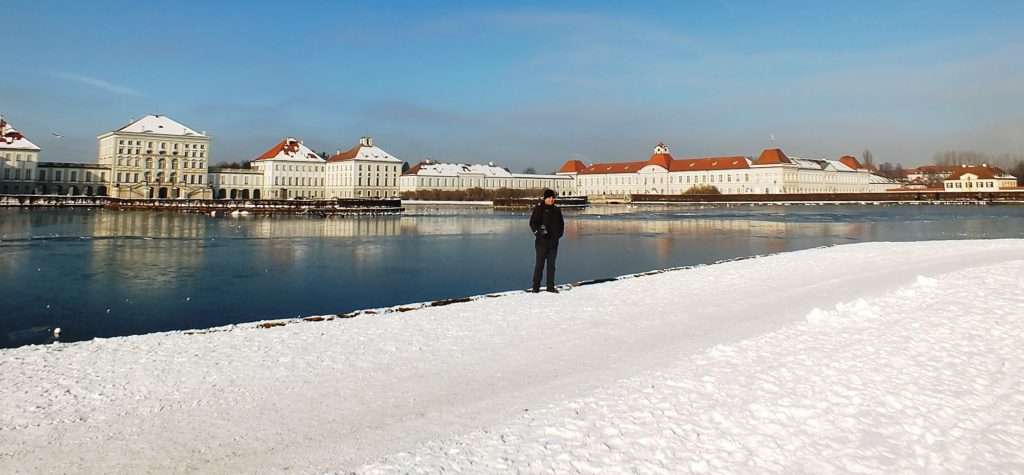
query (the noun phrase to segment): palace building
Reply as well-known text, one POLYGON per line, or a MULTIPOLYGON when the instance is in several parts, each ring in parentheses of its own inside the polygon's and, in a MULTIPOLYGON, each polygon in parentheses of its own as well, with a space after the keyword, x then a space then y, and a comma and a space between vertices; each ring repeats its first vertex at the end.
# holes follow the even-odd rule
POLYGON ((98 164, 109 168, 108 187, 110 196, 124 198, 173 198, 206 199, 212 198, 211 190, 207 181, 207 173, 210 156, 210 138, 204 133, 198 132, 165 116, 157 115, 147 115, 120 128, 96 137, 99 143, 98 164))
POLYGON ((492 163, 485 165, 473 164, 445 163, 425 161, 413 166, 403 174, 400 180, 400 191, 440 190, 444 191, 465 190, 473 188, 479 188, 487 190, 508 189, 528 190, 551 189, 561 194, 575 194, 574 177, 566 175, 515 174, 504 168, 496 166, 492 163))
POLYGON ((0 193, 23 194, 29 194, 37 192, 35 180, 37 176, 37 167, 41 149, 26 138, 23 134, 8 123, 4 117, 0 115, 0 193))
POLYGON ((399 177, 401 173, 402 161, 389 154, 374 144, 372 137, 362 137, 357 145, 346 151, 339 151, 333 156, 327 159, 326 172, 327 185, 326 189, 328 198, 399 198, 399 177))
POLYGON ((659 143, 646 161, 604 163, 586 165, 577 160, 567 161, 557 173, 575 177, 576 193, 583 195, 677 194, 713 187, 723 194, 833 193, 859 193, 885 190, 894 184, 876 178, 852 156, 844 156, 837 160, 789 157, 779 148, 766 149, 755 159, 743 156, 723 156, 675 159, 665 144, 659 143))
POLYGON ((252 168, 262 173, 262 197, 273 199, 291 199, 295 198, 324 199, 324 180, 325 160, 296 137, 286 137, 252 161, 252 168))
POLYGON ((965 192, 988 191, 997 191, 1017 188, 1017 178, 996 167, 991 167, 986 164, 979 166, 961 165, 943 181, 944 189, 948 191, 965 192))
POLYGON ((357 145, 346 151, 340 151, 326 159, 294 137, 286 137, 251 162, 251 169, 218 168, 210 171, 210 182, 215 199, 297 199, 378 198, 398 198, 398 183, 402 162, 375 145, 371 137, 362 137, 357 145))
MULTIPOLYGON (((0 116, 0 194, 44 194, 152 199, 295 199, 398 198, 401 191, 497 189, 535 190, 549 188, 563 195, 613 196, 643 194, 668 195, 692 192, 734 194, 864 193, 888 191, 899 187, 899 182, 874 174, 851 155, 831 159, 791 157, 778 148, 765 149, 756 158, 741 155, 675 158, 665 144, 659 142, 646 160, 587 164, 570 159, 554 174, 518 174, 493 164, 466 164, 423 161, 402 172, 402 161, 375 145, 372 137, 362 137, 354 147, 329 156, 315 152, 296 137, 286 137, 250 162, 250 168, 209 168, 211 138, 164 115, 148 115, 98 137, 97 163, 38 162, 41 150, 0 116)), ((946 191, 997 191, 1016 187, 1015 179, 996 167, 964 166, 951 171, 944 183, 946 191)))

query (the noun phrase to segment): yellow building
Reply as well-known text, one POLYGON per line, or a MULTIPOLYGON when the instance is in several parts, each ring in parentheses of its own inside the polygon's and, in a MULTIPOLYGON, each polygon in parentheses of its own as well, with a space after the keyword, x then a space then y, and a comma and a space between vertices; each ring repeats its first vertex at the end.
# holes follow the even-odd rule
POLYGON ((109 167, 108 188, 110 196, 124 198, 170 198, 209 199, 213 197, 207 182, 207 172, 210 155, 210 138, 204 133, 198 132, 165 116, 157 115, 147 115, 116 130, 97 137, 99 143, 98 164, 109 167))

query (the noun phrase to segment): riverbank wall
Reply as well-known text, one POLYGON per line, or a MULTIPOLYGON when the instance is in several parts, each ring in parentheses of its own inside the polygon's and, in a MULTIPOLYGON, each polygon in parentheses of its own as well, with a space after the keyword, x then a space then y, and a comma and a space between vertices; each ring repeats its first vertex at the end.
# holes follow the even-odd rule
POLYGON ((347 199, 325 200, 207 200, 185 199, 129 199, 106 197, 63 196, 53 195, 0 195, 0 207, 59 208, 65 207, 86 208, 165 210, 202 213, 218 213, 246 212, 257 214, 289 213, 296 214, 346 215, 350 214, 373 215, 401 214, 404 210, 399 199, 347 199))

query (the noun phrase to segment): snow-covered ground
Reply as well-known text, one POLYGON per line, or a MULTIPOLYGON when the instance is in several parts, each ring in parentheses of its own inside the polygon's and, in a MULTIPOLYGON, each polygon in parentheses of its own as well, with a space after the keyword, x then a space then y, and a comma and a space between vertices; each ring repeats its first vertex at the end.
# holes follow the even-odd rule
POLYGON ((167 333, 0 351, 0 473, 295 472, 426 472, 855 473, 1022 473, 1024 462, 1024 240, 857 244, 776 255, 575 288, 558 295, 516 294, 439 307, 265 328, 247 325, 206 333, 167 333))

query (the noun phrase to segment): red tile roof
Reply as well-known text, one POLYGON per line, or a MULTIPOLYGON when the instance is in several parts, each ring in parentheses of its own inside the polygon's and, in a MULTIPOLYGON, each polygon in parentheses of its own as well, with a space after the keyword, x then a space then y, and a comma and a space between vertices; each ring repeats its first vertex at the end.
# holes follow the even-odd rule
POLYGON ((264 160, 273 158, 286 149, 292 153, 297 153, 299 150, 299 142, 294 139, 286 138, 256 158, 255 160, 264 160))
POLYGON ((569 160, 563 164, 563 166, 555 173, 577 173, 586 168, 586 165, 582 161, 578 160, 569 160))
POLYGON ((414 175, 418 174, 423 165, 427 164, 427 162, 420 162, 410 167, 405 173, 404 171, 403 175, 414 175))
POLYGON ((1002 170, 996 167, 980 166, 967 166, 956 169, 946 180, 958 180, 965 174, 973 174, 981 179, 1010 178, 1002 170))
POLYGON ((669 170, 674 172, 683 171, 703 171, 716 170, 745 169, 749 168, 746 158, 741 156, 728 156, 724 157, 708 157, 692 159, 687 159, 675 160, 669 170))
POLYGON ((655 153, 649 158, 647 163, 653 165, 657 165, 669 170, 674 159, 669 153, 655 153))
POLYGON ((855 157, 848 155, 840 157, 839 161, 848 167, 854 170, 865 169, 860 163, 855 157))
POLYGON ((593 164, 578 172, 580 174, 602 174, 625 173, 635 173, 649 163, 645 161, 639 162, 625 162, 613 163, 593 164))
POLYGON ((778 148, 764 149, 756 161, 754 161, 754 165, 769 165, 788 164, 792 164, 792 161, 778 148))
MULTIPOLYGON (((658 163, 654 163, 672 172, 742 169, 750 168, 748 162, 744 156, 727 156, 725 157, 710 157, 686 159, 672 159, 667 163, 667 167, 658 163)), ((656 154, 649 160, 645 162, 608 163, 600 164, 595 164, 580 170, 578 174, 600 174, 635 173, 647 165, 651 165, 655 158, 665 154, 656 154)))
POLYGON ((327 162, 336 162, 341 161, 350 160, 356 157, 363 146, 362 144, 359 144, 346 151, 340 152, 333 156, 327 159, 327 162))

